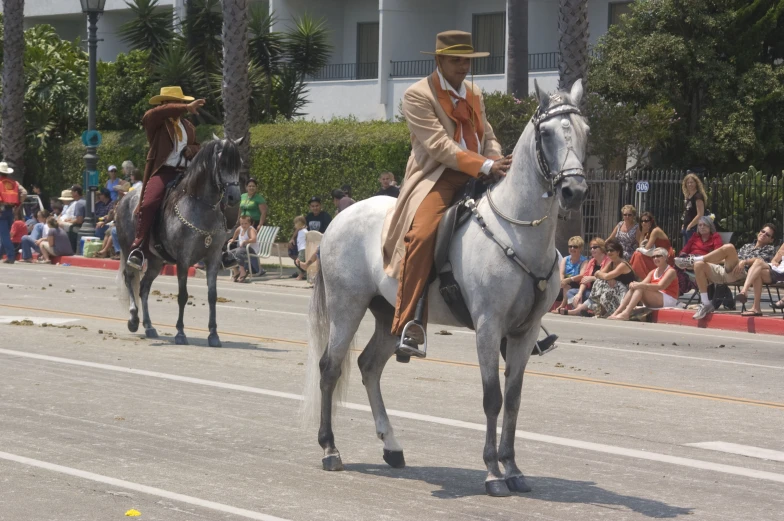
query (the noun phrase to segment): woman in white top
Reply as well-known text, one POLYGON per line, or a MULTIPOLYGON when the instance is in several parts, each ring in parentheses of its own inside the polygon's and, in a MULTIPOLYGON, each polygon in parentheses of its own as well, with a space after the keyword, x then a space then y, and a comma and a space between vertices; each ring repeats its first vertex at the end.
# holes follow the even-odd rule
POLYGON ((236 229, 232 238, 229 242, 229 247, 234 246, 230 251, 234 255, 238 262, 238 266, 232 269, 233 282, 245 282, 247 275, 246 267, 248 263, 247 246, 251 245, 251 249, 255 254, 255 249, 252 245, 256 242, 257 234, 256 229, 251 226, 251 220, 249 216, 242 216, 240 219, 240 226, 236 229))

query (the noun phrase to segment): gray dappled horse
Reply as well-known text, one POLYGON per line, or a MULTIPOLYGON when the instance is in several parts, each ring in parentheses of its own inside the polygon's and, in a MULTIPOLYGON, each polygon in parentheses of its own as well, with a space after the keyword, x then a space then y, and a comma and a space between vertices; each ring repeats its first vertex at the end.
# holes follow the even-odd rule
MULTIPOLYGON (((211 347, 221 347, 216 325, 217 275, 222 265, 222 248, 229 236, 223 211, 228 207, 235 207, 240 201, 239 176, 241 161, 238 145, 241 140, 220 139, 214 135, 214 140, 206 143, 190 163, 182 180, 161 205, 160 214, 151 228, 151 236, 146 239, 151 251, 154 243, 160 243, 177 268, 179 316, 176 326, 175 344, 188 344, 184 331, 183 314, 188 301, 187 278, 189 268, 203 259, 206 266, 209 310, 209 331, 208 342, 211 347)), ((125 292, 121 292, 121 299, 130 298, 130 317, 127 328, 132 332, 138 331, 139 319, 136 298, 141 297, 145 333, 148 338, 158 338, 149 316, 148 297, 153 280, 158 276, 165 262, 163 258, 154 254, 147 257, 147 268, 144 273, 125 266, 134 238, 137 218, 133 214, 141 193, 136 189, 121 200, 116 211, 116 222, 118 237, 121 246, 119 275, 123 278, 125 292)))
MULTIPOLYGON (((547 95, 536 85, 539 108, 524 130, 514 150, 512 165, 507 175, 477 201, 473 217, 454 234, 449 251, 449 259, 476 328, 476 342, 483 386, 487 430, 483 455, 488 472, 485 484, 487 493, 494 496, 531 491, 515 461, 514 441, 524 372, 543 318, 559 293, 558 255, 554 243, 558 211, 578 209, 588 188, 583 173, 588 127, 578 108, 584 92, 580 80, 569 91, 547 95), (499 372, 499 353, 502 340, 506 339, 506 386, 502 395, 499 372), (505 404, 500 446, 496 442, 497 417, 505 404)), ((383 402, 380 385, 383 368, 396 349, 397 338, 390 333, 398 282, 384 274, 381 241, 384 218, 396 199, 381 196, 358 202, 340 213, 332 223, 321 241, 321 268, 311 301, 309 351, 304 410, 306 419, 317 420, 320 414, 319 443, 325 452, 322 461, 324 470, 342 470, 342 461, 334 441, 332 425, 334 393, 344 393, 348 377, 350 344, 367 309, 375 316, 375 332, 357 360, 374 418, 377 434, 384 444, 383 458, 392 468, 405 466, 402 448, 396 439, 383 402)), ((437 284, 432 284, 427 298, 430 323, 460 326, 439 294, 437 284)))

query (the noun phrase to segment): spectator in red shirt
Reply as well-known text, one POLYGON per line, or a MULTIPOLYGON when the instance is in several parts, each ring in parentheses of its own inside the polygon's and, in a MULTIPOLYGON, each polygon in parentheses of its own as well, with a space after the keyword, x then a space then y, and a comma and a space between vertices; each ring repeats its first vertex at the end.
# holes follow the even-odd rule
MULTIPOLYGON (((21 247, 22 238, 28 232, 26 223, 24 219, 23 210, 23 206, 19 206, 14 209, 14 221, 11 227, 10 233, 13 246, 14 246, 14 257, 21 247)), ((8 258, 11 258, 10 254, 8 258)))
POLYGON ((712 220, 708 216, 700 217, 697 227, 697 232, 693 234, 678 256, 695 255, 704 255, 713 251, 724 245, 721 236, 717 232, 712 220))

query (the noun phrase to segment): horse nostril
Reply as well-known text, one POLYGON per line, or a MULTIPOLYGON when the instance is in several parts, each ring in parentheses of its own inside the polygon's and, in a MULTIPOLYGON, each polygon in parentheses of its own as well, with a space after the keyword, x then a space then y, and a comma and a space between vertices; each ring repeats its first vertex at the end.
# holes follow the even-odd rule
POLYGON ((562 195, 564 199, 568 200, 572 198, 574 194, 572 190, 568 187, 564 187, 562 190, 562 195))

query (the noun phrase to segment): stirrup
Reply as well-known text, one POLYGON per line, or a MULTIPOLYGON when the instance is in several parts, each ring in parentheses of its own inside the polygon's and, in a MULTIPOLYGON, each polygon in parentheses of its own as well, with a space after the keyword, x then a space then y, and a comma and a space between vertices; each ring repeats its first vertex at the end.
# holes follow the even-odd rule
POLYGON ((558 336, 554 334, 548 334, 547 337, 540 341, 536 341, 532 354, 537 354, 541 356, 556 349, 555 341, 558 339, 558 336))
POLYGON ((139 271, 142 271, 145 259, 144 253, 140 248, 136 248, 130 252, 126 262, 126 266, 130 267, 139 271), (133 258, 136 251, 141 257, 141 262, 137 263, 133 258))
POLYGON ((407 362, 409 357, 425 358, 427 349, 427 336, 423 324, 415 320, 411 320, 405 325, 401 334, 395 353, 399 362, 407 362), (421 329, 423 337, 422 349, 418 349, 418 343, 406 333, 412 327, 421 329))

